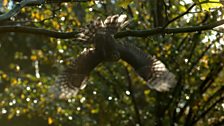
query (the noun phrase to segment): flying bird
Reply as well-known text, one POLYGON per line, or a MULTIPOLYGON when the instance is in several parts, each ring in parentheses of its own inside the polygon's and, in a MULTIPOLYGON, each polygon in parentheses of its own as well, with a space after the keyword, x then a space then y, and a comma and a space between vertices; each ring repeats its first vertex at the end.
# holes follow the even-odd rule
POLYGON ((66 68, 59 77, 59 83, 67 86, 73 89, 78 89, 84 87, 85 81, 88 77, 90 73, 97 65, 106 61, 109 62, 113 61, 117 61, 120 59, 126 62, 131 65, 141 78, 142 77, 146 82, 149 88, 157 91, 167 91, 171 88, 176 85, 176 79, 174 74, 168 70, 164 64, 153 56, 146 53, 137 47, 129 43, 125 42, 119 42, 112 36, 125 27, 126 27, 128 23, 126 15, 115 15, 107 17, 103 22, 99 17, 96 21, 91 22, 84 28, 81 29, 81 32, 74 37, 74 41, 79 41, 85 44, 94 44, 93 48, 85 49, 79 56, 79 57, 72 62, 71 65, 66 68))

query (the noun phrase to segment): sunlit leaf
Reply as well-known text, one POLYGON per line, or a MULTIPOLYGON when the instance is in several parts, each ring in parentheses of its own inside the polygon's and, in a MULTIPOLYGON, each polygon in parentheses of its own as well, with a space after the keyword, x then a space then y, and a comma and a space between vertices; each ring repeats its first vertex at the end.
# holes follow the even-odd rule
MULTIPOLYGON (((92 45, 74 42, 72 37, 61 39, 57 36, 53 37, 31 33, 27 34, 22 29, 19 33, 15 28, 16 32, 1 32, 0 39, 0 126, 17 125, 27 125, 30 121, 32 126, 36 126, 40 124, 46 125, 67 126, 118 125, 142 125, 151 126, 158 124, 157 120, 163 124, 176 125, 188 125, 198 119, 200 120, 193 125, 203 126, 214 125, 207 122, 207 120, 214 119, 218 121, 223 115, 223 109, 222 102, 213 107, 202 117, 201 109, 205 105, 204 102, 209 101, 212 95, 216 93, 224 84, 223 73, 216 75, 216 67, 222 66, 223 56, 215 58, 214 54, 219 55, 224 50, 221 44, 223 40, 223 36, 221 31, 216 29, 212 30, 173 34, 161 34, 143 37, 124 37, 121 39, 116 39, 118 43, 124 41, 132 44, 138 47, 147 53, 160 59, 170 70, 174 72, 178 80, 177 86, 169 92, 159 92, 149 89, 147 81, 141 79, 132 66, 123 60, 116 62, 107 61, 100 64, 90 73, 87 87, 79 92, 76 96, 71 99, 61 99, 61 94, 66 95, 73 91, 65 89, 57 80, 62 70, 74 61, 78 56, 83 48, 94 47, 92 45), (206 85, 207 91, 201 91, 199 86, 206 85), (198 43, 193 37, 196 33, 198 36, 198 43), (17 118, 26 118, 24 123, 23 119, 17 120, 17 118), (208 49, 209 43, 214 44, 208 49), (41 76, 37 79, 37 73, 41 76), (127 75, 127 68, 130 78, 127 75), (189 114, 193 115, 188 119, 189 114), (158 117, 162 112, 162 116, 158 117), (41 123, 40 120, 45 120, 41 123), (10 124, 3 124, 7 122, 10 124)), ((138 30, 147 35, 147 31, 155 30, 167 23, 176 17, 182 16, 169 24, 168 31, 172 32, 173 29, 192 28, 214 23, 223 17, 222 8, 217 8, 219 5, 218 0, 199 0, 163 1, 162 3, 155 0, 93 0, 89 2, 76 2, 50 3, 37 6, 28 6, 23 8, 15 15, 11 18, 3 21, 1 25, 14 26, 21 26, 38 28, 39 32, 46 30, 47 35, 53 31, 60 32, 66 36, 67 32, 87 30, 85 26, 99 17, 103 20, 108 16, 115 14, 127 14, 130 20, 130 24, 124 32, 129 31, 133 35, 132 31, 138 30), (209 8, 214 8, 211 13, 204 12, 195 7, 188 13, 181 16, 193 3, 197 3, 204 10, 209 10, 209 8)), ((0 5, 3 9, 0 13, 4 15, 6 9, 11 9, 18 0, 2 0, 0 5)), ((223 95, 222 91, 209 103, 210 105, 223 95)), ((151 71, 151 67, 146 66, 146 72, 151 71)))
POLYGON ((9 1, 10 0, 3 0, 3 6, 7 6, 7 5, 9 1))
POLYGON ((119 0, 118 2, 118 6, 125 8, 127 8, 127 6, 134 0, 119 0))
POLYGON ((25 99, 25 95, 23 94, 21 94, 20 98, 23 99, 25 99))
POLYGON ((150 90, 144 90, 144 93, 145 95, 149 95, 150 94, 150 90))
POLYGON ((214 8, 222 7, 223 6, 220 2, 219 0, 200 0, 198 1, 202 3, 201 6, 203 10, 209 11, 209 9, 214 8))
POLYGON ((99 112, 99 109, 92 109, 91 112, 92 113, 94 114, 99 112))
POLYGON ((11 81, 12 86, 13 85, 16 85, 17 83, 17 79, 15 78, 14 77, 11 81))
POLYGON ((57 108, 57 113, 61 113, 62 112, 62 108, 60 107, 57 108))
POLYGON ((7 77, 7 74, 4 74, 3 72, 2 77, 4 79, 8 78, 7 77))
POLYGON ((7 117, 8 120, 12 119, 15 115, 15 111, 12 111, 7 117))
POLYGON ((48 123, 49 125, 53 124, 53 119, 50 117, 48 117, 48 123))
POLYGON ((35 55, 33 55, 29 58, 33 61, 36 61, 37 60, 37 56, 35 55))

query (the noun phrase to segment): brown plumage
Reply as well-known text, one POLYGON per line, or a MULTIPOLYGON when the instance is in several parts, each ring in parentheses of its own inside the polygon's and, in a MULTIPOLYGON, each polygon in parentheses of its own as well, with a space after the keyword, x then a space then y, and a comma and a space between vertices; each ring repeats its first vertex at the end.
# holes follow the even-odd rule
POLYGON ((168 71, 165 65, 154 57, 149 55, 133 45, 126 43, 119 43, 114 39, 113 35, 121 29, 127 25, 126 16, 124 15, 116 15, 112 16, 108 16, 104 22, 99 19, 98 18, 95 22, 91 22, 86 28, 82 30, 82 32, 75 37, 74 41, 80 41, 84 43, 94 44, 94 49, 88 49, 83 52, 70 66, 66 68, 59 78, 60 82, 61 83, 71 88, 78 88, 82 85, 84 80, 87 78, 90 73, 96 66, 102 62, 107 61, 117 61, 118 59, 122 59, 132 66, 139 75, 146 81, 149 88, 154 89, 158 91, 167 91, 174 86, 176 82, 175 75, 168 71))
POLYGON ((155 90, 162 92, 163 91, 168 91, 175 86, 176 82, 175 76, 173 73, 169 72, 165 65, 154 57, 149 55, 141 50, 135 46, 129 43, 123 43, 116 46, 118 46, 117 48, 120 54, 120 58, 125 61, 132 66, 139 75, 146 81, 149 88, 155 90))
POLYGON ((103 60, 100 55, 100 53, 95 50, 97 49, 89 48, 91 49, 84 50, 77 59, 74 60, 74 62, 72 62, 70 66, 67 67, 59 77, 60 81, 63 85, 67 85, 70 88, 74 88, 81 87, 82 82, 87 78, 89 74, 99 63, 103 61, 103 60))

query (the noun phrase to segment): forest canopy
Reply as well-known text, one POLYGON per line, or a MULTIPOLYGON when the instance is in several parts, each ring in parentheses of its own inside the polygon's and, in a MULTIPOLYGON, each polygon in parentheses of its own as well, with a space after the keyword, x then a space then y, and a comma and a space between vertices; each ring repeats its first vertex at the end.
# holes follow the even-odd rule
MULTIPOLYGON (((223 68, 224 58, 224 0, 218 0, 107 0, 1 0, 0 5, 0 115, 0 125, 5 126, 26 126, 30 125, 37 126, 48 126, 52 125, 59 126, 68 126, 72 125, 83 126, 133 126, 207 126, 221 126, 224 122, 224 72, 223 68), (63 70, 70 66, 70 64, 82 54, 83 50, 94 47, 94 45, 85 43, 78 41, 75 37, 84 30, 93 30, 88 25, 98 19, 104 20, 113 15, 126 15, 128 23, 125 28, 119 30, 112 34, 113 41, 124 42, 127 46, 132 45, 148 55, 154 57, 163 63, 169 71, 175 75, 175 86, 168 91, 163 92, 150 88, 148 84, 135 68, 123 60, 118 60, 115 62, 106 62, 100 63, 90 72, 87 80, 85 81, 86 87, 73 96, 73 89, 61 90, 61 85, 57 81, 63 70)), ((128 52, 134 56, 138 51, 128 52)), ((88 67, 93 62, 84 62, 88 67)), ((102 39, 109 41, 103 34, 102 39)))

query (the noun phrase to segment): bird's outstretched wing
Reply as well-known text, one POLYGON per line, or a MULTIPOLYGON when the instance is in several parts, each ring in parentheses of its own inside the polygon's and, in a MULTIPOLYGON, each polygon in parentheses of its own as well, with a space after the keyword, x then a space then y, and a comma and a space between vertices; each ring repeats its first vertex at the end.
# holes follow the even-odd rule
POLYGON ((81 88, 83 85, 84 80, 87 78, 90 73, 97 65, 103 61, 103 60, 99 54, 96 50, 91 48, 92 49, 85 50, 81 53, 79 57, 72 62, 63 72, 59 77, 60 82, 59 83, 63 84, 61 85, 66 85, 70 88, 81 88))
POLYGON ((163 91, 169 91, 170 88, 174 87, 176 83, 176 79, 174 74, 170 72, 162 62, 151 56, 147 54, 138 48, 134 46, 129 43, 125 43, 117 45, 120 53, 121 59, 125 61, 132 66, 139 75, 146 81, 149 88, 162 92, 163 91))
POLYGON ((129 43, 123 43, 121 44, 117 44, 118 47, 117 48, 119 51, 121 59, 125 61, 132 66, 135 70, 144 80, 148 80, 151 76, 152 78, 152 67, 154 60, 154 58, 140 50, 140 49, 129 43))

